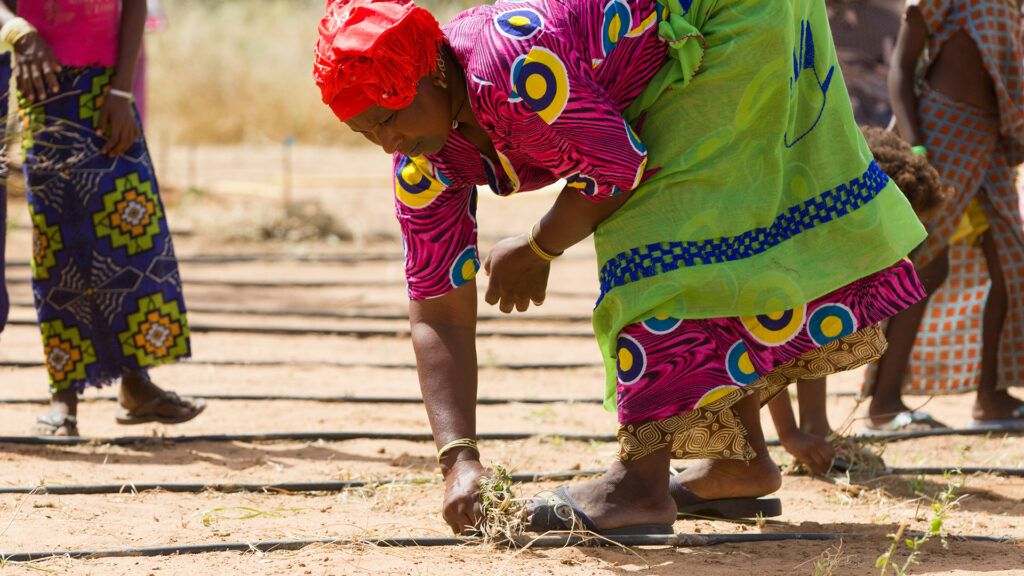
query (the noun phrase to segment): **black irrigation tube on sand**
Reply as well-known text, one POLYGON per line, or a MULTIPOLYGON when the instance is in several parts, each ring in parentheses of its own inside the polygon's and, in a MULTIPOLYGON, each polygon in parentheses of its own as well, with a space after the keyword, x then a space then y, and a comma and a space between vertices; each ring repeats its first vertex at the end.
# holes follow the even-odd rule
MULTIPOLYGON (((370 288, 393 287, 401 286, 399 282, 383 280, 354 280, 350 279, 325 281, 276 281, 272 282, 243 280, 209 279, 187 279, 183 282, 189 286, 218 286, 228 288, 244 289, 249 288, 284 289, 310 289, 348 287, 370 288)), ((31 279, 27 277, 7 277, 6 282, 10 285, 21 285, 31 283, 31 279)))
MULTIPOLYGON (((408 312, 360 311, 330 311, 296 310, 277 308, 222 307, 195 305, 189 304, 188 312, 227 315, 307 318, 346 320, 408 321, 409 317, 408 312)), ((482 322, 497 321, 508 321, 536 323, 541 322, 566 323, 585 323, 589 325, 592 319, 590 315, 556 314, 531 314, 512 316, 504 314, 480 314, 477 319, 482 322)), ((12 306, 34 309, 34 304, 29 301, 11 301, 12 306)))
MULTIPOLYGON (((194 333, 216 333, 294 336, 327 336, 365 338, 393 337, 406 338, 412 336, 410 327, 384 328, 353 328, 295 327, 241 326, 232 326, 195 323, 189 323, 189 330, 194 333)), ((477 328, 476 335, 482 337, 531 338, 594 338, 593 330, 525 330, 513 331, 488 328, 477 328)), ((14 326, 37 326, 36 320, 20 319, 13 319, 6 324, 14 326)))
MULTIPOLYGON (((0 436, 0 444, 46 445, 69 446, 90 444, 123 446, 140 444, 165 443, 234 442, 325 441, 372 440, 400 440, 418 442, 433 441, 433 435, 429 433, 385 432, 325 432, 289 432, 242 434, 219 434, 167 436, 124 436, 104 438, 97 437, 11 436, 0 436)), ((486 433, 477 435, 478 440, 489 441, 503 441, 526 440, 536 438, 558 438, 562 440, 590 442, 614 442, 617 438, 613 435, 567 434, 503 433, 486 433)))
MULTIPOLYGON (((405 284, 401 281, 373 280, 348 280, 275 282, 239 280, 186 279, 182 282, 187 286, 221 287, 235 289, 307 289, 342 288, 389 288, 401 289, 405 284)), ((583 298, 593 301, 597 299, 599 293, 580 291, 567 291, 548 289, 545 294, 550 297, 583 298)), ((31 279, 27 277, 8 277, 5 282, 10 285, 23 285, 31 283, 31 279)))
MULTIPOLYGON (((294 551, 313 545, 369 545, 383 547, 426 547, 459 546, 480 543, 475 539, 450 537, 400 537, 394 538, 317 539, 219 543, 87 550, 57 550, 41 552, 0 553, 0 558, 7 562, 34 562, 51 558, 78 558, 146 557, 224 552, 255 552, 294 551)), ((532 537, 524 536, 515 538, 515 544, 535 549, 563 548, 569 546, 649 546, 698 547, 715 545, 791 541, 826 541, 870 537, 875 535, 859 533, 778 533, 752 534, 685 534, 618 536, 594 538, 575 534, 532 537)), ((947 539, 966 542, 1013 543, 1015 539, 1008 537, 964 535, 949 535, 947 539)))
MULTIPOLYGON (((115 494, 158 490, 173 493, 198 493, 207 491, 220 492, 262 492, 286 494, 291 493, 324 492, 334 492, 367 487, 422 483, 423 478, 392 478, 377 480, 350 480, 306 482, 260 483, 136 483, 132 482, 113 484, 77 485, 44 485, 33 487, 0 487, 0 494, 90 495, 99 494, 115 494)), ((605 470, 571 470, 555 472, 521 473, 511 474, 512 482, 529 483, 570 480, 574 478, 601 475, 605 470)))
MULTIPOLYGON (((284 394, 263 395, 255 394, 212 394, 196 393, 195 395, 207 400, 228 401, 298 401, 332 403, 375 404, 423 404, 422 397, 379 397, 345 396, 292 395, 284 394)), ((477 405, 486 405, 526 404, 531 405, 546 404, 602 404, 603 400, 599 398, 477 398, 477 405)), ((0 398, 0 405, 9 404, 49 404, 50 397, 37 397, 35 398, 0 398)), ((117 401, 117 396, 106 395, 102 396, 82 396, 79 402, 117 401)))
MULTIPOLYGON (((240 254, 204 255, 177 257, 178 263, 199 264, 219 264, 273 262, 316 263, 337 263, 341 264, 371 262, 401 262, 403 258, 401 253, 359 253, 361 254, 309 255, 269 254, 240 254)), ((10 268, 30 268, 30 260, 9 260, 6 265, 10 268)))
MULTIPOLYGON (((423 403, 422 398, 418 396, 403 397, 395 396, 350 396, 274 394, 208 394, 200 392, 191 394, 208 400, 225 401, 298 401, 303 402, 402 405, 406 404, 419 405, 423 403)), ((477 406, 521 404, 529 405, 576 404, 598 405, 603 404, 603 399, 590 397, 576 398, 489 398, 477 398, 477 406)), ((50 402, 50 397, 23 397, 19 398, 0 398, 0 405, 21 405, 25 404, 44 405, 50 402)), ((117 397, 112 395, 101 396, 81 396, 79 402, 108 402, 117 401, 117 397)), ((829 393, 830 397, 857 397, 856 393, 840 393, 829 393)))
MULTIPOLYGON (((365 368, 415 370, 417 366, 413 363, 394 362, 338 361, 316 360, 188 360, 176 365, 235 367, 317 367, 340 368, 365 368)), ((603 367, 603 364, 595 362, 561 362, 539 363, 489 363, 485 362, 480 364, 480 369, 529 370, 565 370, 583 368, 603 367)), ((0 361, 0 368, 36 368, 45 366, 43 362, 37 361, 11 360, 12 361, 0 361)))
MULTIPOLYGON (((419 442, 433 441, 432 433, 421 432, 314 431, 310 432, 288 432, 159 436, 77 437, 31 436, 0 436, 0 444, 45 445, 83 445, 88 444, 121 446, 152 443, 243 442, 315 441, 384 440, 399 440, 419 442)), ((484 433, 476 435, 479 441, 509 441, 535 439, 557 439, 563 441, 596 442, 616 442, 616 435, 597 434, 516 432, 512 433, 484 433)), ((899 433, 866 436, 860 435, 854 438, 878 441, 896 441, 933 436, 961 435, 966 436, 1024 433, 1024 430, 1000 431, 969 429, 944 429, 915 433, 899 433)), ((780 446, 779 439, 768 439, 765 443, 769 446, 780 446)))
MULTIPOLYGON (((269 262, 343 264, 374 262, 403 262, 403 255, 399 253, 381 253, 326 254, 236 254, 218 254, 187 256, 180 256, 176 258, 179 263, 190 264, 220 264, 269 262)), ((30 260, 8 260, 6 265, 10 268, 30 268, 30 260)), ((586 254, 568 254, 559 258, 573 260, 593 259, 586 254)), ((176 231, 174 235, 184 235, 184 232, 176 231)))
MULTIPOLYGON (((196 313, 255 316, 288 317, 301 317, 335 319, 392 320, 405 321, 409 320, 408 312, 364 312, 360 311, 342 312, 321 312, 305 310, 301 311, 282 309, 237 308, 207 307, 189 305, 188 310, 196 313)), ((572 323, 576 322, 590 324, 593 318, 589 315, 553 314, 540 315, 536 314, 519 315, 515 316, 491 314, 478 315, 478 321, 490 321, 513 320, 517 322, 541 322, 572 323)))
MULTIPOLYGON (((422 483, 423 478, 393 478, 377 480, 349 480, 305 482, 259 483, 147 483, 124 482, 116 484, 19 486, 11 487, 0 486, 0 494, 83 495, 116 494, 155 491, 172 493, 233 492, 288 494, 323 492, 330 493, 369 487, 379 487, 422 483)), ((1024 477, 1024 468, 994 468, 972 467, 949 468, 935 467, 903 467, 886 469, 879 476, 938 475, 957 472, 964 475, 986 474, 1010 477, 1024 477)), ((517 473, 511 475, 512 482, 529 483, 572 480, 576 478, 597 476, 603 474, 605 470, 570 470, 558 472, 534 473, 517 473)))

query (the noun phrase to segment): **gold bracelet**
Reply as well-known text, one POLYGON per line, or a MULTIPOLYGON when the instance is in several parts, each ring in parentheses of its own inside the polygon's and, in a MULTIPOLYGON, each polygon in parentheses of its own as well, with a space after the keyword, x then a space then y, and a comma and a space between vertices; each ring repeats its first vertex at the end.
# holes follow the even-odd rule
POLYGON ((24 18, 19 17, 15 17, 4 24, 0 29, 0 38, 6 43, 12 46, 23 37, 29 34, 36 32, 36 28, 24 18))
POLYGON ((478 447, 477 441, 470 438, 461 438, 452 441, 446 444, 438 451, 437 458, 439 464, 440 464, 444 456, 451 450, 458 447, 466 447, 471 449, 479 456, 480 453, 478 447))
POLYGON ((562 254, 551 254, 542 249, 538 244, 535 239, 532 228, 531 228, 528 234, 528 244, 537 256, 546 261, 552 261, 562 254))

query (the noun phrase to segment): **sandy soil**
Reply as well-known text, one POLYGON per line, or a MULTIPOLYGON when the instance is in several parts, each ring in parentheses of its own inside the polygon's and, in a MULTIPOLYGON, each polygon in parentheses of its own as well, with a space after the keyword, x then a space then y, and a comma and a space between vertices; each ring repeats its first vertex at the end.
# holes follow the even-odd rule
MULTIPOLYGON (((406 307, 399 250, 388 197, 387 159, 360 151, 298 149, 292 194, 299 199, 317 200, 357 234, 352 244, 266 243, 225 239, 217 228, 247 225, 239 214, 275 209, 280 187, 274 150, 203 149, 191 160, 188 150, 156 151, 164 160, 171 221, 182 233, 176 238, 194 334, 194 361, 153 371, 156 381, 183 394, 297 394, 322 397, 351 396, 416 397, 418 388, 403 315, 406 307), (262 334, 238 328, 374 331, 375 336, 262 334), (277 256, 270 260, 211 264, 194 259, 222 254, 277 256), (311 256, 323 259, 355 254, 382 256, 369 261, 298 261, 311 256), (191 186, 205 190, 203 194, 174 193, 191 186), (279 365, 243 365, 272 360, 279 365), (360 165, 358 172, 338 167, 360 165)), ((69 484, 124 484, 122 494, 57 496, 0 494, 0 552, 298 539, 449 535, 438 513, 442 492, 430 444, 404 441, 176 443, 156 440, 131 446, 89 445, 66 447, 6 444, 0 450, 0 487, 69 484), (397 482, 332 494, 134 492, 133 482, 270 483, 343 479, 397 482)), ((919 531, 932 520, 929 501, 951 481, 937 475, 842 479, 786 476, 781 492, 785 515, 762 526, 693 520, 677 521, 677 532, 709 534, 816 532, 842 534, 842 541, 739 544, 687 548, 571 549, 514 552, 486 547, 400 549, 357 545, 317 545, 298 551, 222 553, 160 558, 51 559, 29 565, 0 562, 0 572, 36 573, 38 568, 61 574, 560 574, 736 574, 754 570, 766 574, 877 574, 874 564, 900 521, 919 531)), ((554 266, 548 303, 522 318, 508 318, 482 308, 480 397, 595 400, 601 396, 603 373, 586 319, 596 295, 592 248, 583 245, 554 266), (512 370, 508 364, 567 364, 577 368, 512 370)), ((351 431, 428 432, 423 406, 416 404, 364 404, 302 400, 214 400, 201 418, 179 426, 116 426, 109 390, 89 390, 80 409, 81 430, 88 436, 167 436, 224 433, 351 431)), ((531 440, 482 443, 485 460, 523 472, 599 469, 609 464, 615 444, 565 441, 560 433, 613 434, 615 419, 593 402, 481 406, 479 431, 545 434, 531 440)), ((949 534, 1024 537, 1024 479, 977 475, 964 478, 963 499, 945 520, 949 534)), ((885 460, 893 466, 1024 467, 1024 445, 1019 434, 921 439, 884 445, 885 460)), ((24 262, 31 250, 23 203, 12 199, 9 251, 13 320, 0 341, 0 362, 38 362, 42 355, 24 262)), ((952 541, 927 543, 911 574, 1024 574, 1024 549, 1019 544, 952 541)), ((45 407, 11 400, 45 400, 45 369, 32 365, 0 368, 0 436, 24 434, 45 407)), ((525 229, 552 198, 544 192, 507 200, 481 196, 482 247, 525 229)), ((833 424, 861 430, 863 409, 852 395, 860 386, 859 372, 831 379, 829 409, 833 424)), ((970 397, 912 398, 952 425, 967 424, 970 397)), ((523 497, 555 484, 537 483, 518 487, 523 497)), ((786 464, 790 457, 776 448, 777 460, 786 464)), ((765 412, 766 434, 775 433, 765 412)))

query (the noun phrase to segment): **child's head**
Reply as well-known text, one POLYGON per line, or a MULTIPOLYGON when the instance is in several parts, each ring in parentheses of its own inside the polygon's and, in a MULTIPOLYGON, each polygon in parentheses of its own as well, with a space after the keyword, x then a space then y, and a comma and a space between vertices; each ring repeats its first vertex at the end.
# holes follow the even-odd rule
POLYGON ((871 126, 863 126, 862 131, 872 153, 883 171, 891 177, 907 197, 920 220, 927 221, 949 198, 949 190, 942 182, 938 173, 927 160, 925 156, 913 154, 911 146, 894 132, 871 126))

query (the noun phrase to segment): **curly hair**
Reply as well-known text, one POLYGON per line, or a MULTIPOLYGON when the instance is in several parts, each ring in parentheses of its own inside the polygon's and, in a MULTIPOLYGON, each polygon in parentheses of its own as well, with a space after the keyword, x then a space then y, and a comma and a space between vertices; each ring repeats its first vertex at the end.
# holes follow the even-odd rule
POLYGON ((915 155, 912 151, 911 146, 894 132, 871 126, 865 126, 861 129, 872 153, 883 171, 891 177, 907 197, 919 219, 926 222, 951 196, 951 191, 942 181, 937 171, 927 160, 925 156, 915 155))

